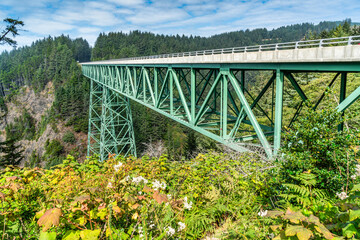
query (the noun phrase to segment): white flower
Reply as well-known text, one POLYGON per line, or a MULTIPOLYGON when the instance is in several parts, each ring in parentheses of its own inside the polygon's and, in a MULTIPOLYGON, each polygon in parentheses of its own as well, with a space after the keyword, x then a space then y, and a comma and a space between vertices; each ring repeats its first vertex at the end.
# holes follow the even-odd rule
POLYGON ((120 168, 120 167, 124 164, 120 162, 116 165, 114 165, 114 168, 116 172, 118 172, 120 168))
POLYGON ((173 228, 169 226, 167 229, 166 234, 169 236, 171 236, 175 234, 175 229, 173 229, 173 228))
POLYGON ((143 239, 144 237, 143 231, 141 226, 139 226, 138 229, 140 239, 143 239))
POLYGON ((155 228, 156 225, 153 223, 149 225, 149 227, 150 229, 155 228))
POLYGON ((267 215, 268 211, 266 210, 264 211, 260 210, 258 214, 258 216, 263 217, 267 215))
POLYGON ((271 239, 275 237, 275 235, 276 234, 272 233, 268 235, 270 237, 268 238, 272 238, 271 239))
POLYGON ((125 177, 125 181, 129 181, 130 180, 130 176, 129 175, 125 177))
POLYGON ((107 188, 113 188, 112 182, 109 182, 107 186, 107 188))
POLYGON ((301 140, 298 141, 299 144, 303 144, 303 141, 301 140))
POLYGON ((172 197, 171 194, 167 194, 167 197, 170 201, 172 197))
POLYGON ((359 176, 360 176, 360 165, 356 165, 355 167, 356 175, 359 176))
POLYGON ((183 228, 184 230, 186 226, 185 223, 179 222, 178 222, 179 227, 178 230, 179 232, 183 230, 183 228))
POLYGON ((192 208, 192 204, 193 204, 190 200, 189 204, 187 201, 188 201, 187 197, 184 197, 184 208, 190 210, 192 208))
POLYGON ((161 182, 157 180, 156 179, 153 183, 152 181, 153 189, 156 190, 160 189, 164 189, 166 188, 166 184, 165 182, 161 182))
POLYGON ((138 184, 139 184, 142 180, 145 184, 149 181, 141 176, 140 176, 138 177, 133 178, 132 182, 138 184))
POLYGON ((342 200, 346 199, 347 197, 348 199, 348 194, 347 196, 346 192, 342 192, 340 193, 336 193, 337 197, 338 197, 342 200))
POLYGON ((357 175, 355 174, 350 177, 354 180, 357 178, 357 175))

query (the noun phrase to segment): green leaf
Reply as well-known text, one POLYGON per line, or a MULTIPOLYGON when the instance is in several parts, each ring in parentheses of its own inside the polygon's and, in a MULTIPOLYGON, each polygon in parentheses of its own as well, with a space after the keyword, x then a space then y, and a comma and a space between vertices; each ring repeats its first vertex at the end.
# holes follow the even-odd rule
POLYGON ((80 238, 80 236, 79 231, 70 230, 66 232, 62 239, 63 240, 79 240, 80 238))
POLYGON ((348 237, 346 238, 351 238, 356 234, 358 234, 356 227, 352 224, 351 223, 349 224, 344 228, 343 227, 342 232, 343 236, 348 237))
POLYGON ((41 231, 40 234, 39 240, 55 240, 56 238, 56 232, 45 232, 41 231))
POLYGON ((310 239, 313 235, 312 231, 303 227, 304 226, 295 225, 291 225, 285 229, 285 235, 288 236, 297 236, 299 240, 306 240, 310 239))
POLYGON ((95 230, 84 230, 80 232, 80 236, 82 240, 98 240, 98 237, 100 234, 101 229, 97 229, 95 230))
POLYGON ((351 192, 360 191, 360 184, 358 184, 354 186, 351 190, 351 192))
POLYGON ((360 210, 350 210, 349 213, 349 220, 352 221, 357 219, 360 218, 360 210))
POLYGON ((105 209, 101 209, 97 214, 97 217, 100 217, 101 221, 102 219, 103 221, 108 214, 108 212, 106 208, 103 208, 105 209))

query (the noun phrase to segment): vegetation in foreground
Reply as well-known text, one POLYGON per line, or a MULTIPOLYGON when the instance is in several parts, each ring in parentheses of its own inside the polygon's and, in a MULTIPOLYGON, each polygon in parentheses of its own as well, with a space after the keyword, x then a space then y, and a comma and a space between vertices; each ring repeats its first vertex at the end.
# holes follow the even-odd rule
POLYGON ((60 165, 55 166, 51 170, 8 167, 2 171, 0 182, 1 214, 0 219, 2 239, 200 239, 210 235, 222 239, 360 239, 359 181, 360 169, 357 157, 359 143, 358 134, 350 130, 339 132, 333 126, 343 121, 337 112, 328 110, 318 111, 308 110, 304 119, 290 131, 285 143, 284 157, 275 161, 267 161, 256 155, 249 154, 231 155, 214 153, 200 154, 195 158, 184 162, 169 161, 166 155, 156 158, 111 157, 105 162, 100 162, 93 156, 80 165, 71 155, 60 165))

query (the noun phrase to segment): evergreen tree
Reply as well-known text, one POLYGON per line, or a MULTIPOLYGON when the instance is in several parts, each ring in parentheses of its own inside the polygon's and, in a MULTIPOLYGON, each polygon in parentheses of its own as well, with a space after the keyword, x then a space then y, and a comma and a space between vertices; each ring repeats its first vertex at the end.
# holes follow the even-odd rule
POLYGON ((16 46, 17 42, 14 40, 8 37, 8 34, 12 34, 14 38, 17 35, 19 35, 18 31, 19 31, 18 27, 23 26, 25 26, 24 25, 23 21, 21 21, 14 19, 9 18, 5 18, 3 21, 7 24, 6 28, 3 30, 0 36, 0 44, 8 44, 12 46, 16 46))
POLYGON ((18 165, 21 161, 24 158, 22 154, 23 154, 24 150, 20 148, 20 145, 16 144, 17 140, 18 139, 11 139, 4 142, 0 142, 0 151, 2 154, 2 156, 0 156, 0 165, 1 167, 5 167, 9 165, 18 165))

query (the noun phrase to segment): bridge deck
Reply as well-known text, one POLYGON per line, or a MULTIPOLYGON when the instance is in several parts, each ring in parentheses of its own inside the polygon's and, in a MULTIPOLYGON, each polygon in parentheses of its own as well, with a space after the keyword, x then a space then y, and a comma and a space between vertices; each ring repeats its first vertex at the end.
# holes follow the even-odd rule
POLYGON ((232 53, 217 54, 209 55, 187 56, 163 58, 133 59, 124 59, 100 61, 82 63, 86 65, 109 64, 162 64, 207 63, 285 63, 308 62, 360 62, 360 45, 348 45, 346 46, 323 47, 317 48, 291 49, 287 50, 262 51, 254 52, 232 53))

